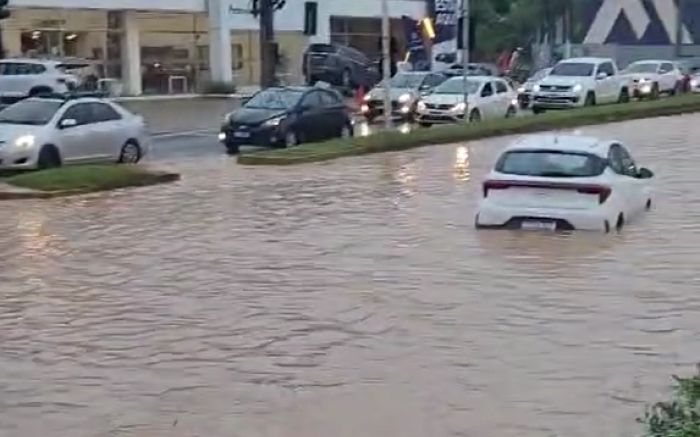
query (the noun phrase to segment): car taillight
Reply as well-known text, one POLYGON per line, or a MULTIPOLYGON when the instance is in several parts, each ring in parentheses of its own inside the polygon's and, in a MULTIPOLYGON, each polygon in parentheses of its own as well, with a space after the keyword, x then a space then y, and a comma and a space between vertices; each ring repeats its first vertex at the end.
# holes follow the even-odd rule
POLYGON ((483 185, 483 195, 486 199, 490 190, 503 190, 511 187, 534 188, 568 190, 575 190, 580 193, 585 194, 598 195, 600 204, 603 204, 609 197, 612 191, 611 187, 603 185, 593 184, 582 184, 563 182, 525 181, 493 180, 486 180, 483 185))

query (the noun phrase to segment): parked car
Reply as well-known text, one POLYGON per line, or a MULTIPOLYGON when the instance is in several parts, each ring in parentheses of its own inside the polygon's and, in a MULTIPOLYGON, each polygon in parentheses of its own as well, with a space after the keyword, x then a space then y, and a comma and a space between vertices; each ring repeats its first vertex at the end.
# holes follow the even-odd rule
POLYGON ((57 60, 27 59, 18 58, 0 60, 0 100, 11 103, 25 97, 42 94, 65 93, 78 87, 81 80, 75 75, 67 73, 62 62, 57 60))
POLYGON ((619 141, 578 136, 562 136, 549 134, 528 136, 508 146, 498 159, 494 167, 483 184, 483 196, 474 222, 478 228, 505 228, 551 230, 600 230, 608 232, 613 229, 619 230, 641 212, 650 209, 652 202, 650 179, 654 176, 650 170, 638 167, 627 149, 619 141))
POLYGON ((688 86, 690 92, 696 93, 700 93, 700 71, 695 73, 690 77, 690 78, 688 86))
POLYGON ((377 62, 371 60, 361 52, 353 48, 334 44, 310 44, 304 54, 302 68, 308 85, 313 85, 317 82, 321 81, 347 89, 361 88, 369 89, 378 83, 381 78, 380 72, 377 62))
POLYGON ((227 115, 218 137, 230 154, 238 153, 240 145, 255 145, 267 147, 292 147, 305 142, 313 142, 338 137, 349 137, 353 135, 353 126, 350 115, 342 97, 338 92, 328 88, 302 86, 304 87, 279 87, 263 89, 257 93, 240 108, 227 115))
POLYGON ((635 62, 630 65, 620 73, 631 81, 632 91, 632 95, 636 98, 658 98, 660 94, 674 95, 682 92, 683 82, 683 74, 675 63, 670 61, 658 60, 645 60, 635 62))
POLYGON ((683 92, 687 92, 691 90, 690 83, 692 77, 696 75, 696 73, 700 72, 700 57, 692 57, 690 58, 682 58, 676 61, 676 64, 681 72, 683 76, 682 83, 682 88, 683 92))
POLYGON ((504 79, 490 76, 469 76, 466 83, 467 97, 467 104, 464 103, 464 77, 457 77, 451 78, 439 85, 429 94, 423 97, 417 104, 417 120, 420 125, 426 127, 441 123, 453 123, 464 119, 464 114, 468 114, 470 122, 476 122, 484 119, 507 118, 517 115, 517 104, 516 93, 504 79))
POLYGON ((627 78, 619 74, 615 62, 608 58, 571 58, 558 62, 546 77, 533 87, 533 99, 532 106, 533 112, 538 113, 552 109, 565 109, 583 106, 630 101, 630 84, 627 78))
MULTIPOLYGON (((394 76, 389 82, 390 88, 390 98, 392 106, 390 115, 394 116, 398 116, 405 120, 412 120, 415 114, 416 105, 421 96, 428 93, 434 88, 446 80, 446 76, 438 73, 424 72, 401 72, 394 76)), ((373 121, 378 115, 384 115, 384 102, 385 88, 382 82, 365 96, 365 102, 360 109, 362 113, 369 122, 373 121)))
POLYGON ((518 96, 518 101, 520 109, 525 109, 530 106, 533 89, 533 87, 543 79, 551 72, 552 68, 546 68, 538 71, 529 78, 521 85, 517 88, 518 96))
POLYGON ((102 162, 137 163, 147 152, 149 145, 143 118, 133 114, 114 102, 98 98, 54 95, 49 97, 30 97, 9 106, 0 112, 0 169, 42 169, 56 167, 65 164, 77 164, 91 162, 102 162))

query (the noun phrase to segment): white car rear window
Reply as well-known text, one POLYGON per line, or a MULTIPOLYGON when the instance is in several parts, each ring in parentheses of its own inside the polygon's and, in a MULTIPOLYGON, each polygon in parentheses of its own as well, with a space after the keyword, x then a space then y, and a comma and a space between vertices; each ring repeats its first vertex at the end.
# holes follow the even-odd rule
POLYGON ((545 150, 526 150, 521 151, 510 151, 503 154, 499 159, 496 165, 496 171, 506 174, 527 176, 550 177, 592 177, 602 174, 607 164, 606 160, 595 155, 585 153, 545 150))

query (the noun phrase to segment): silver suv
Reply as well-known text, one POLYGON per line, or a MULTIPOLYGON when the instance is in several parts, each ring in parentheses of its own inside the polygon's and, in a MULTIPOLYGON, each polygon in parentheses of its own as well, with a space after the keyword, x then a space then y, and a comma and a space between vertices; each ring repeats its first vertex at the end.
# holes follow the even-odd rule
POLYGON ((9 102, 29 96, 43 94, 64 93, 77 87, 81 81, 77 76, 67 73, 63 62, 52 60, 30 59, 19 59, 0 59, 0 100, 9 102))

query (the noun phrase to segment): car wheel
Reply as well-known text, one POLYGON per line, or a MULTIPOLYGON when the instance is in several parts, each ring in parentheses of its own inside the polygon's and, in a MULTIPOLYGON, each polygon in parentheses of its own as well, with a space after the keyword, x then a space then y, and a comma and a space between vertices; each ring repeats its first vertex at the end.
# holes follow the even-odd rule
POLYGON ((295 147, 299 144, 299 140, 295 132, 291 130, 290 130, 285 134, 284 139, 284 146, 287 148, 295 147))
POLYGON ((623 88, 620 93, 620 95, 618 99, 618 103, 628 103, 630 100, 629 92, 627 88, 623 88))
POLYGON ((625 222, 624 217, 625 216, 621 213, 620 213, 617 220, 615 228, 617 232, 621 232, 624 227, 625 222))
POLYGON ((655 83, 652 88, 651 96, 649 97, 654 100, 659 99, 660 95, 659 87, 658 83, 655 83))
POLYGON ((424 128, 429 128, 433 126, 432 123, 422 122, 420 122, 419 125, 424 128))
POLYGON ((340 133, 340 137, 344 139, 352 138, 353 134, 352 129, 350 125, 349 124, 345 124, 341 129, 340 133))
POLYGON ((546 111, 542 108, 537 107, 533 107, 532 110, 533 114, 538 115, 543 113, 546 111))
POLYGON ((651 210, 652 206, 652 200, 648 198, 645 207, 645 208, 647 211, 651 210))
POLYGON ((226 153, 229 155, 235 155, 239 153, 239 146, 240 145, 231 143, 225 145, 226 149, 226 153))
POLYGON ((515 107, 513 106, 509 106, 506 113, 505 117, 508 118, 512 118, 516 116, 517 115, 517 111, 515 107))
POLYGON ((476 109, 472 110, 469 116, 469 121, 472 122, 480 122, 481 120, 481 116, 480 112, 476 109))
POLYGON ((43 170, 53 168, 60 167, 62 164, 59 151, 54 146, 50 145, 45 145, 40 151, 38 156, 37 165, 38 169, 43 170))
POLYGON ((586 95, 586 97, 584 102, 584 106, 595 106, 596 104, 596 98, 594 93, 590 92, 586 95))
POLYGON ((120 155, 118 162, 122 164, 135 164, 139 162, 142 156, 142 151, 138 143, 134 140, 128 140, 123 146, 121 150, 120 155))
POLYGON ((673 96, 679 95, 681 93, 682 87, 682 86, 680 82, 676 82, 673 89, 670 91, 670 95, 673 96))
POLYGON ((48 95, 53 94, 53 90, 49 87, 45 87, 41 86, 40 87, 36 87, 31 89, 29 92, 29 97, 32 97, 40 95, 48 95))

